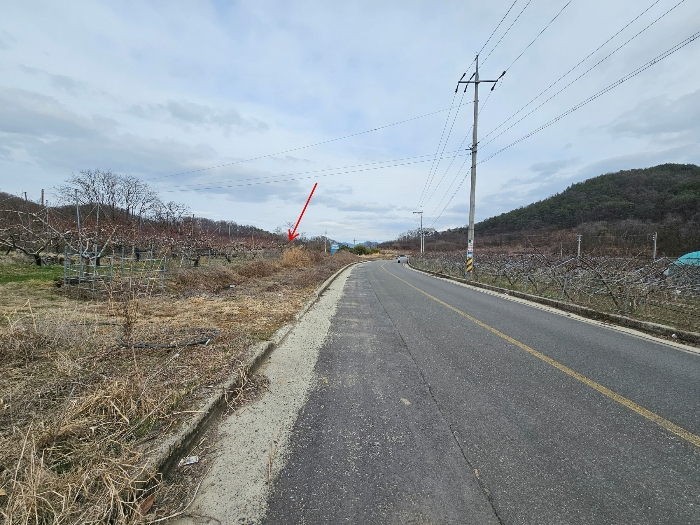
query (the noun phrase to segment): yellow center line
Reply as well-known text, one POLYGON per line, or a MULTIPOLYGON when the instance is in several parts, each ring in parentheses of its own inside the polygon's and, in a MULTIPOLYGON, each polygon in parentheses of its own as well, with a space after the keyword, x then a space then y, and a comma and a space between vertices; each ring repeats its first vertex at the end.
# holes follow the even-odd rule
POLYGON ((490 326, 428 293, 399 277, 388 270, 382 264, 382 269, 397 279, 450 310, 460 315, 505 340, 570 376, 653 422, 659 426, 676 435, 700 448, 700 436, 694 434, 634 402, 573 370, 553 359, 490 326))

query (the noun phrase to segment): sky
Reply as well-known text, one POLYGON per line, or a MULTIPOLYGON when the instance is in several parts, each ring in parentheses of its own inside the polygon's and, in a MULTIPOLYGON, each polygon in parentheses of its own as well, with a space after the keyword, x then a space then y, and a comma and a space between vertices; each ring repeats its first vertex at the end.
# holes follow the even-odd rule
POLYGON ((668 162, 700 164, 700 38, 674 49, 700 30, 700 2, 693 0, 603 0, 381 1, 202 1, 42 2, 3 2, 0 24, 0 190, 38 200, 43 188, 53 200, 52 190, 83 169, 108 169, 137 177, 157 190, 163 200, 183 202, 198 216, 253 225, 270 230, 296 222, 314 183, 319 183, 298 230, 309 236, 324 235, 343 241, 389 240, 418 225, 418 211, 423 211, 423 226, 442 230, 468 224, 474 85, 455 91, 458 79, 472 75, 478 53, 480 80, 494 80, 507 70, 492 92, 490 83, 479 84, 476 222, 564 191, 570 184, 617 170, 649 167, 668 162), (542 129, 538 129, 597 94, 601 94, 542 129))

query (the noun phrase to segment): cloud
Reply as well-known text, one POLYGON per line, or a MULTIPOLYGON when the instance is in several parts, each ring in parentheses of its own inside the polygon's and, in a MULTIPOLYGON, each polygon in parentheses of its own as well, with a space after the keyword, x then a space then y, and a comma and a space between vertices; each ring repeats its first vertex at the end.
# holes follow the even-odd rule
POLYGON ((17 41, 11 34, 3 30, 0 30, 0 50, 6 50, 10 49, 11 43, 13 44, 17 41))
POLYGON ((169 121, 177 123, 185 127, 194 126, 209 128, 217 127, 229 132, 234 128, 240 131, 247 131, 264 132, 269 130, 269 125, 257 119, 242 117, 239 112, 232 108, 224 109, 219 109, 209 106, 186 101, 169 100, 164 104, 133 105, 129 108, 128 113, 139 118, 160 121, 169 121))
POLYGON ((382 204, 375 202, 353 202, 343 199, 335 197, 331 194, 322 194, 315 197, 315 203, 341 211, 358 212, 364 212, 380 214, 392 211, 396 208, 391 204, 382 204))
POLYGON ((579 158, 574 158, 570 159, 564 159, 537 163, 530 166, 529 170, 538 174, 539 176, 548 177, 557 173, 563 169, 579 162, 579 158))
POLYGON ((118 123, 112 119, 104 117, 88 118, 79 115, 71 111, 54 98, 17 88, 0 88, 0 132, 17 135, 28 135, 36 137, 45 137, 84 138, 97 133, 102 133, 116 129, 118 123))
POLYGON ((696 141, 700 138, 700 89, 693 92, 673 100, 666 96, 661 96, 646 100, 639 104, 632 110, 624 113, 607 128, 615 136, 647 137, 652 140, 678 140, 679 137, 696 141))
POLYGON ((87 86, 84 82, 78 81, 68 76, 52 74, 44 70, 21 65, 17 68, 26 74, 33 76, 41 76, 49 80, 52 87, 63 90, 74 96, 78 96, 87 92, 87 86))

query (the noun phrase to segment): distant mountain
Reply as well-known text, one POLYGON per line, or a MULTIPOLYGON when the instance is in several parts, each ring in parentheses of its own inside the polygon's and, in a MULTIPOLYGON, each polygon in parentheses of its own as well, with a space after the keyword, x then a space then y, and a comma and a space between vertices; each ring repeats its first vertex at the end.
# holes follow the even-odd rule
POLYGON ((683 222, 700 222, 700 167, 693 165, 665 164, 651 168, 622 171, 603 175, 572 185, 564 191, 546 199, 488 219, 477 224, 475 228, 478 235, 487 235, 545 228, 565 229, 574 228, 585 223, 604 221, 621 221, 630 220, 657 223, 678 219, 683 222))

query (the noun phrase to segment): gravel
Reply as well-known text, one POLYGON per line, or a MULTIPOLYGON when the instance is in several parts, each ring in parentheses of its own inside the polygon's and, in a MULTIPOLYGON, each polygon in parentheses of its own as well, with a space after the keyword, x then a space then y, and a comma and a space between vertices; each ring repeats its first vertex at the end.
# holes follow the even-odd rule
POLYGON ((319 380, 313 372, 320 350, 327 335, 346 282, 352 267, 341 274, 324 293, 314 307, 305 314, 260 370, 270 379, 269 391, 258 401, 243 408, 222 420, 217 429, 218 441, 215 446, 218 451, 212 462, 211 467, 202 480, 198 494, 185 516, 173 522, 179 525, 226 523, 258 524, 264 518, 271 485, 267 479, 273 480, 283 468, 287 457, 290 434, 300 410, 305 404, 311 389, 319 380))

